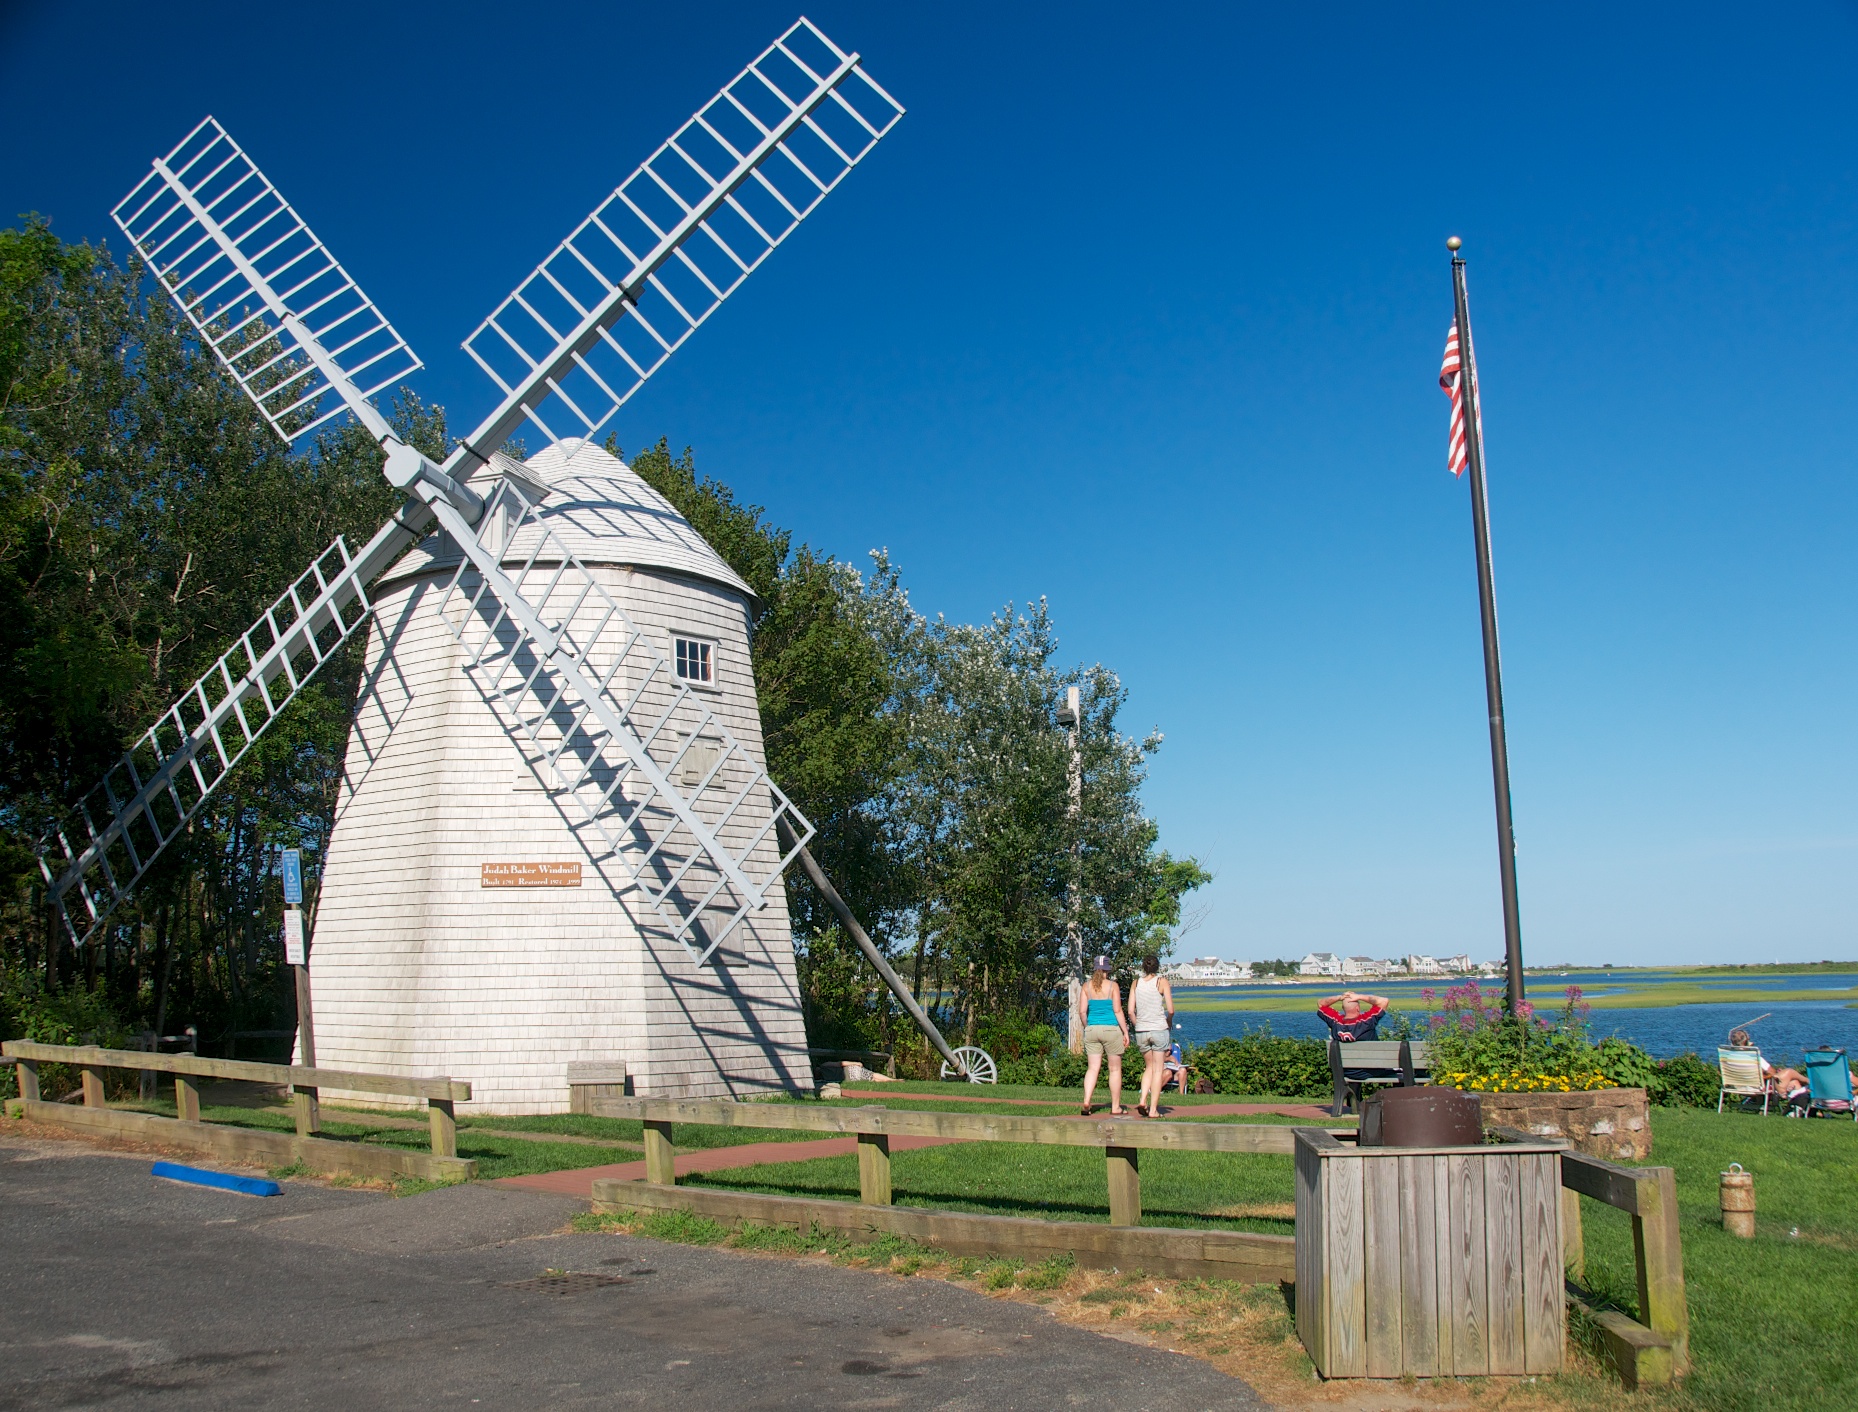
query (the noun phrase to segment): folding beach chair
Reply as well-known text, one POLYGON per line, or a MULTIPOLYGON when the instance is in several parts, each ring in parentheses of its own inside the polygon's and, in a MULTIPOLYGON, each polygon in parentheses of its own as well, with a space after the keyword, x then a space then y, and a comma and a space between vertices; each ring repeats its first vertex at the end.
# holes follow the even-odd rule
POLYGON ((1760 1051, 1753 1048, 1718 1048, 1720 1080, 1718 1112, 1722 1111, 1725 1098, 1732 1093, 1742 1100, 1754 1097, 1761 1097, 1763 1115, 1767 1114, 1770 1095, 1763 1074, 1760 1051))
POLYGON ((1858 1122, 1858 1102, 1854 1101, 1852 1076, 1845 1050, 1823 1047, 1805 1053, 1805 1068, 1810 1088, 1809 1114, 1821 1112, 1836 1115, 1849 1115, 1858 1122))

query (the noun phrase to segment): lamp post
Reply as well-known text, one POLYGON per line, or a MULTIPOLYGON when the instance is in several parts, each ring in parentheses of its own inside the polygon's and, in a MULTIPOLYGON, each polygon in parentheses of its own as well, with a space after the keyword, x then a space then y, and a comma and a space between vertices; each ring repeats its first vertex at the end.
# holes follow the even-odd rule
POLYGON ((1064 704, 1057 711, 1057 720, 1067 731, 1069 749, 1067 814, 1070 836, 1070 863, 1066 893, 1067 933, 1067 1038, 1070 1053, 1083 1053, 1083 1037, 1078 1014, 1078 1002, 1083 965, 1079 910, 1080 821, 1082 784, 1080 744, 1081 714, 1081 694, 1079 686, 1067 687, 1064 704))

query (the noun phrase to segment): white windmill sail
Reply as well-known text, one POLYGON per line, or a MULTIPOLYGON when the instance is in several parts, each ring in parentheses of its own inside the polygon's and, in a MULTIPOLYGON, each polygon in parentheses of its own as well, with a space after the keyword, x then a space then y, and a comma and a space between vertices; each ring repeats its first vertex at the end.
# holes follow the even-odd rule
POLYGON ((596 435, 619 408, 889 131, 905 110, 859 67, 859 55, 842 51, 803 17, 704 106, 604 201, 465 341, 464 348, 505 394, 505 405, 468 440, 482 457, 503 444, 526 416, 550 439, 596 435))
POLYGON ((290 442, 308 434, 349 409, 373 429, 379 417, 365 401, 423 366, 402 338, 238 145, 212 117, 208 117, 153 169, 111 213, 137 253, 279 435, 290 442))
MULTIPOLYGON (((540 266, 466 343, 505 394, 501 406, 438 467, 398 441, 368 397, 419 364, 391 326, 219 125, 207 119, 118 207, 119 224, 280 436, 296 439, 347 409, 384 445, 388 478, 417 497, 352 560, 331 595, 365 604, 365 586, 435 518, 463 557, 446 597, 447 623, 469 650, 472 674, 494 707, 562 726, 563 748, 549 761, 566 785, 582 836, 618 860, 693 957, 705 959, 750 910, 766 904, 768 887, 814 830, 745 751, 726 734, 543 520, 540 491, 506 475, 486 502, 464 482, 527 419, 553 437, 543 412, 558 403, 591 435, 892 127, 903 109, 803 18, 700 111, 540 266), (749 857, 784 818, 798 842, 771 869, 751 870, 749 857), (761 795, 774 801, 767 826, 746 831, 733 825, 744 802, 761 795)), ((136 789, 124 800, 106 780, 94 810, 48 841, 40 863, 73 936, 86 940, 177 830, 172 810, 193 812, 227 773, 191 767, 230 715, 246 726, 240 685, 193 722, 187 698, 166 716, 181 738, 166 752, 154 730, 153 769, 137 770, 133 751, 119 770, 136 789), (84 901, 82 935, 65 902, 74 888, 84 901), (174 796, 171 782, 186 771, 199 795, 174 796)), ((238 681, 302 681, 273 648, 238 681)), ((246 737, 246 747, 290 698, 285 695, 246 737)))
POLYGON ((102 923, 316 670, 370 615, 366 586, 373 575, 360 572, 362 562, 339 537, 246 633, 142 737, 42 845, 39 864, 79 945, 102 923))

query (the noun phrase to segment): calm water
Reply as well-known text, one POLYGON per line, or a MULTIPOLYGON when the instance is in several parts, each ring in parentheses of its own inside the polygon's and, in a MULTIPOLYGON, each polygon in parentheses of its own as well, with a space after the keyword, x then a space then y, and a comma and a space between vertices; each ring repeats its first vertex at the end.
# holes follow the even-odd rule
MULTIPOLYGON (((1589 1017, 1595 1038, 1618 1033, 1660 1058, 1692 1049, 1708 1058, 1732 1028, 1768 1011, 1770 1015, 1750 1027, 1751 1035, 1769 1057, 1797 1059, 1804 1049, 1824 1044, 1843 1048, 1858 1057, 1858 1011, 1842 1001, 1772 1001, 1688 1004, 1651 1008, 1594 1009, 1589 1017)), ((1323 1037, 1327 1032, 1315 1014, 1315 1000, 1332 992, 1324 988, 1256 987, 1180 988, 1181 999, 1238 995, 1282 997, 1287 1009, 1270 1011, 1178 1012, 1181 1036, 1195 1044, 1269 1024, 1274 1033, 1323 1037)), ((1826 990, 1858 985, 1858 972, 1804 975, 1708 978, 1679 977, 1678 984, 1700 984, 1707 989, 1826 990)), ((1634 979, 1617 979, 1605 971, 1572 971, 1565 977, 1529 977, 1528 995, 1545 1010, 1560 1004, 1566 986, 1579 985, 1589 996, 1645 984, 1658 978, 1641 973, 1634 979)), ((1415 1014, 1423 1011, 1420 982, 1394 981, 1371 986, 1376 993, 1388 994, 1396 1009, 1415 1014)))

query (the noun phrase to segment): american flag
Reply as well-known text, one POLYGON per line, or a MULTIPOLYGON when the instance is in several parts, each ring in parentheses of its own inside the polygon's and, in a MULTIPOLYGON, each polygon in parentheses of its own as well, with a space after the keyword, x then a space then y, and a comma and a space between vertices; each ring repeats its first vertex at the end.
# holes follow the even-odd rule
POLYGON ((1451 406, 1448 469, 1456 476, 1462 474, 1468 463, 1461 355, 1458 328, 1455 320, 1450 328, 1440 375, 1440 385, 1450 398, 1451 406))

